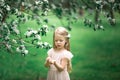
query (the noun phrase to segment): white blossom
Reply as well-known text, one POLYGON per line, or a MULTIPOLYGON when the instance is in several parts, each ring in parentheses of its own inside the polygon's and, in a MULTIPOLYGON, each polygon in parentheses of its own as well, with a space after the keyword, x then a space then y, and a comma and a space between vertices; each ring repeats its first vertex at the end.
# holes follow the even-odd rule
POLYGON ((12 39, 13 44, 14 43, 16 43, 18 42, 14 39, 12 39))
POLYGON ((3 27, 8 29, 8 27, 6 23, 3 23, 3 27))
POLYGON ((44 43, 40 42, 37 42, 37 45, 42 45, 44 43))
POLYGON ((44 42, 44 45, 47 46, 49 44, 46 42, 44 42))
POLYGON ((27 37, 30 37, 33 33, 34 35, 37 34, 38 31, 30 29, 28 29, 25 33, 24 35, 27 37))
POLYGON ((43 13, 46 17, 48 15, 47 12, 48 11, 43 11, 45 12, 43 13))
POLYGON ((44 4, 43 3, 43 1, 40 1, 40 5, 44 4))
POLYGON ((16 49, 17 52, 21 52, 20 48, 18 46, 16 49))
POLYGON ((4 2, 4 0, 1 0, 1 2, 4 2))
POLYGON ((23 49, 21 50, 25 50, 26 49, 24 45, 20 45, 20 47, 23 49))
POLYGON ((100 29, 104 29, 104 28, 101 24, 100 29))
POLYGON ((6 45, 8 49, 11 49, 11 45, 7 44, 6 45))
POLYGON ((18 16, 22 14, 20 11, 17 13, 18 16))
POLYGON ((35 3, 37 6, 40 2, 41 1, 35 1, 35 3))
POLYGON ((107 19, 108 21, 111 20, 111 17, 108 17, 107 19))
POLYGON ((17 28, 17 24, 15 22, 14 24, 11 28, 16 34, 20 34, 20 32, 17 28))
POLYGON ((36 34, 34 39, 41 40, 41 39, 40 35, 36 34))
POLYGON ((32 30, 32 33, 37 34, 37 31, 36 30, 32 30))
POLYGON ((96 24, 95 27, 95 29, 98 29, 98 26, 100 25, 96 24))
POLYGON ((8 5, 7 4, 6 8, 9 12, 10 10, 10 6, 8 5))
POLYGON ((19 13, 18 12, 18 9, 15 9, 15 14, 19 13))
POLYGON ((45 30, 45 32, 48 32, 48 25, 43 25, 43 27, 45 30))
POLYGON ((97 1, 95 1, 97 5, 98 4, 99 4, 103 1, 101 0, 97 1))
POLYGON ((23 50, 24 55, 25 54, 28 54, 28 50, 23 50))
POLYGON ((16 51, 23 54, 28 54, 28 49, 27 51, 24 45, 20 45, 20 46, 16 48, 16 51))
POLYGON ((17 25, 18 24, 18 20, 14 20, 12 23, 13 25, 17 25))
POLYGON ((5 40, 9 40, 10 39, 8 35, 7 37, 6 35, 5 40))
POLYGON ((24 35, 28 37, 30 37, 32 35, 32 31, 26 31, 26 33, 24 35))
POLYGON ((22 6, 26 5, 24 4, 26 3, 22 2, 22 6))
POLYGON ((115 23, 117 21, 114 19, 111 20, 115 23))
POLYGON ((48 0, 42 0, 47 3, 48 3, 48 0))
POLYGON ((37 42, 37 46, 43 48, 43 43, 41 42, 37 42))
POLYGON ((2 17, 1 13, 0 12, 0 17, 2 17))
POLYGON ((52 8, 55 9, 56 9, 56 6, 53 4, 51 4, 52 8))
POLYGON ((19 30, 18 29, 14 29, 14 31, 16 34, 20 34, 19 30))

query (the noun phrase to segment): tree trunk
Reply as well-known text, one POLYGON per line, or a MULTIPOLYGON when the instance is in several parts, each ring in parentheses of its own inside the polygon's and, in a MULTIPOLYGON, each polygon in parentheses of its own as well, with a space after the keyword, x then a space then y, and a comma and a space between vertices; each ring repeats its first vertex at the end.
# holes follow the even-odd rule
POLYGON ((98 24, 98 20, 99 16, 100 13, 98 9, 96 9, 95 12, 95 23, 98 24))

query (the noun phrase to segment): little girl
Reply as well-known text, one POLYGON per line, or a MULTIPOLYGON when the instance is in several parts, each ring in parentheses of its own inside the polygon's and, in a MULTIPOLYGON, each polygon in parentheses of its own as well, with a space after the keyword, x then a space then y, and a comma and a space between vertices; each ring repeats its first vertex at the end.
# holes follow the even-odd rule
POLYGON ((46 59, 45 66, 49 68, 47 79, 48 80, 70 80, 69 73, 67 72, 70 72, 72 68, 71 62, 71 58, 73 57, 72 53, 70 52, 70 48, 69 39, 70 37, 67 30, 63 27, 59 27, 54 31, 53 38, 53 48, 51 48, 48 52, 48 57, 46 59))

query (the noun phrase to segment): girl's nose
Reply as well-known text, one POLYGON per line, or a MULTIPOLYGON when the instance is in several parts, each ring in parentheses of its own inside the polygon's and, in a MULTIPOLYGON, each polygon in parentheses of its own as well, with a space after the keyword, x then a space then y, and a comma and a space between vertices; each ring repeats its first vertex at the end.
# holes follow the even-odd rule
POLYGON ((60 41, 57 41, 57 43, 60 43, 60 41))

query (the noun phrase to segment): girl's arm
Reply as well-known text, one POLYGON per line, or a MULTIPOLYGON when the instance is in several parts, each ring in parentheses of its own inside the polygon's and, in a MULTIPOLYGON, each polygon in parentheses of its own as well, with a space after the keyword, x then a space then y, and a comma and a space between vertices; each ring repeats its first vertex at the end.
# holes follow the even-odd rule
POLYGON ((55 61, 53 61, 53 63, 58 70, 59 71, 63 71, 67 65, 68 61, 68 59, 67 58, 63 58, 61 61, 61 63, 59 64, 55 61))

